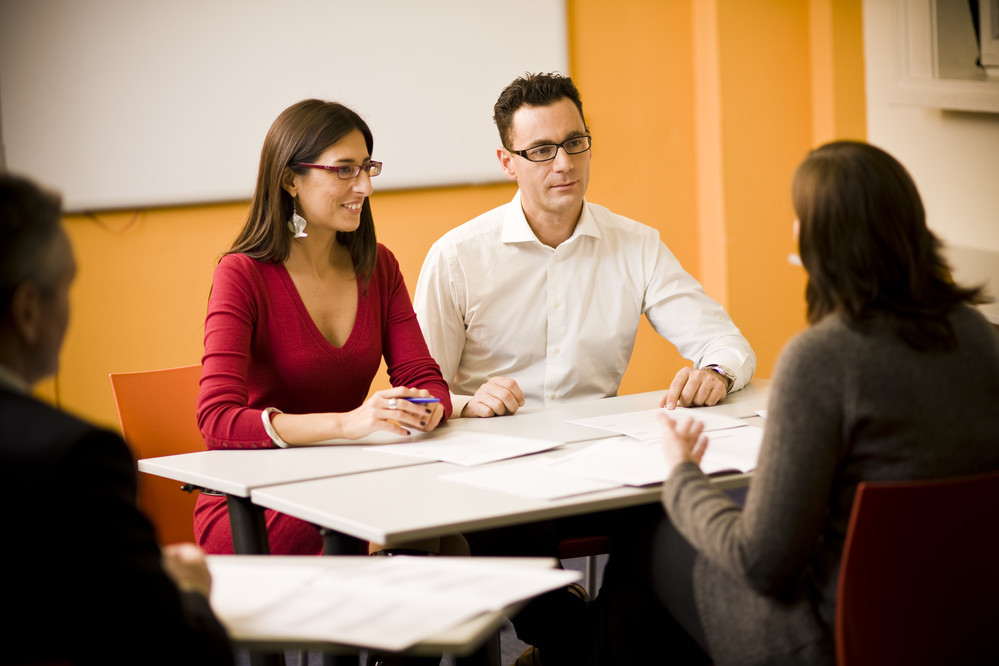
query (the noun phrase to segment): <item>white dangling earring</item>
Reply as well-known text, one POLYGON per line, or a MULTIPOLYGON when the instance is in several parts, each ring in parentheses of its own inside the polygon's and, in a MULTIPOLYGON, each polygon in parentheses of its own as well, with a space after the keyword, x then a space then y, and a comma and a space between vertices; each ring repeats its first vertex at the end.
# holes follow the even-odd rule
POLYGON ((293 213, 291 218, 288 222, 288 228, 293 234, 293 238, 300 238, 307 237, 307 233, 304 232, 307 223, 306 219, 299 214, 297 210, 297 200, 293 198, 293 213))

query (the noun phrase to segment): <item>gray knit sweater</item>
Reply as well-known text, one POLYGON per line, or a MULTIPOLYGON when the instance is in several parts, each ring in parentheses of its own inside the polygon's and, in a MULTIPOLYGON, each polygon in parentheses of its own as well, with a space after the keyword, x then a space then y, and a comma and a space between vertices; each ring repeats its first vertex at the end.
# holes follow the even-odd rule
POLYGON ((847 327, 839 317, 830 316, 792 340, 781 355, 771 386, 763 446, 744 510, 732 503, 690 462, 678 467, 663 487, 663 505, 676 526, 699 552, 693 575, 697 604, 715 664, 834 664, 832 642, 838 570, 853 497, 859 481, 943 478, 999 468, 999 335, 974 308, 960 307, 950 316, 960 342, 955 350, 939 353, 918 352, 903 344, 879 323, 863 335, 847 327))

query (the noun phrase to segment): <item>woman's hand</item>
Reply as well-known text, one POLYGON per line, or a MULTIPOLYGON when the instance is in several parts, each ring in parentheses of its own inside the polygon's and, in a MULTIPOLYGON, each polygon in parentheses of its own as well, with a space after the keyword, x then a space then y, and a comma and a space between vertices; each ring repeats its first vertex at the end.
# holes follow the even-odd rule
POLYGON ((403 387, 394 388, 375 392, 359 407, 343 415, 342 427, 343 437, 350 439, 357 439, 378 430, 382 430, 403 436, 411 434, 412 430, 431 431, 438 425, 444 413, 443 406, 438 403, 413 403, 404 398, 431 397, 430 392, 424 389, 415 389, 403 387))
POLYGON ((688 418, 675 418, 664 414, 660 417, 663 424, 663 433, 662 446, 668 469, 667 477, 672 474, 675 467, 681 463, 689 461, 699 465, 702 459, 708 444, 708 437, 703 432, 704 424, 696 419, 688 418))
POLYGON ((434 430, 440 423, 444 414, 444 406, 439 402, 433 402, 435 403, 418 404, 414 406, 427 411, 426 424, 416 427, 419 430, 427 432, 434 430))

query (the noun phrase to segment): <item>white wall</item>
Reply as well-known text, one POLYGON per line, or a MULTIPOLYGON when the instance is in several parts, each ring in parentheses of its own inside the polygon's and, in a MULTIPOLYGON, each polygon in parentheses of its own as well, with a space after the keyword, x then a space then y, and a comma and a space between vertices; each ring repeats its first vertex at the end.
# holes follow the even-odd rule
POLYGON ((251 195, 264 134, 279 111, 304 98, 319 97, 344 102, 365 117, 375 137, 374 158, 386 163, 377 185, 380 190, 503 181, 493 153, 498 141, 491 110, 499 90, 525 71, 568 71, 568 50, 564 0, 508 0, 488 2, 457 0, 381 0, 377 2, 317 0, 0 0, 0 135, 8 169, 33 177, 62 192, 68 211, 247 200, 251 195))
POLYGON ((918 186, 927 209, 929 225, 946 244, 999 251, 999 113, 983 113, 947 111, 938 108, 895 104, 890 101, 891 91, 897 80, 898 48, 896 17, 901 4, 900 0, 864 0, 864 19, 867 97, 868 140, 890 152, 908 168, 918 186))

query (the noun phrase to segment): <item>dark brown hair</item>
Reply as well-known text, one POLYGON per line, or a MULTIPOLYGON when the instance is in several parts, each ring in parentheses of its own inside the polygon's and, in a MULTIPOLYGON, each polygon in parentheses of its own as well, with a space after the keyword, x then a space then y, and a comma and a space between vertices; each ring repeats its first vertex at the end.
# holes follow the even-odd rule
POLYGON ((543 73, 533 74, 527 73, 523 77, 519 77, 504 89, 494 106, 494 120, 497 126, 503 146, 509 150, 514 148, 509 144, 514 114, 523 106, 548 106, 566 98, 570 99, 578 110, 585 126, 585 120, 580 95, 571 78, 555 73, 543 73))
MULTIPOLYGON (((291 167, 295 163, 312 163, 327 149, 355 129, 363 134, 370 155, 374 149, 371 130, 359 115, 342 104, 316 99, 307 99, 290 106, 280 114, 269 129, 262 148, 256 186, 247 220, 227 253, 242 253, 259 260, 280 263, 288 259, 292 234, 286 225, 293 212, 293 199, 282 186, 282 180, 288 168, 302 174, 307 170, 302 167, 291 167)), ((370 201, 365 197, 358 229, 352 232, 336 232, 337 241, 348 249, 356 272, 363 279, 370 277, 376 258, 376 240, 370 201)))
POLYGON ((951 281, 950 270, 941 254, 941 243, 927 226, 924 208, 915 184, 908 172, 895 158, 878 148, 862 142, 838 141, 814 149, 796 171, 792 187, 793 206, 800 223, 799 252, 808 276, 806 295, 808 321, 813 324, 832 312, 840 313, 853 328, 863 329, 877 315, 887 316, 899 337, 912 347, 923 350, 951 348, 955 336, 946 315, 958 304, 984 302, 982 288, 962 288, 951 281))

